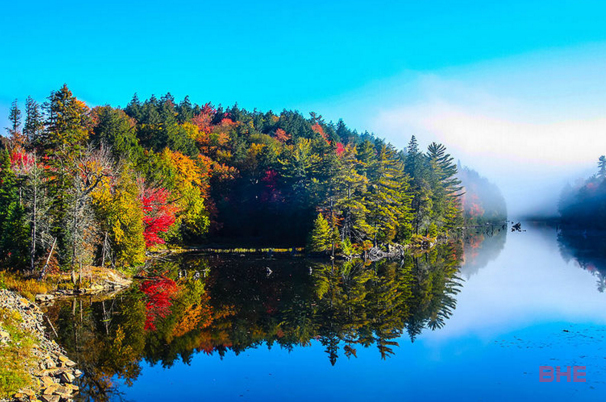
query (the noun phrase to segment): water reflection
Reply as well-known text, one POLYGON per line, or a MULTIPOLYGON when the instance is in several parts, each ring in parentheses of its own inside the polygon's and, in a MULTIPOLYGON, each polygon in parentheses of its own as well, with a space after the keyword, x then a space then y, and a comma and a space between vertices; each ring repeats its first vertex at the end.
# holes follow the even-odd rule
POLYGON ((505 246, 508 231, 506 226, 491 226, 478 230, 465 232, 463 235, 464 245, 464 255, 461 270, 461 274, 467 279, 476 274, 483 268, 498 257, 505 246))
POLYGON ((76 300, 50 307, 48 313, 60 333, 60 342, 85 371, 81 384, 84 399, 97 400, 117 399, 118 395, 111 379, 117 377, 130 384, 138 379, 141 361, 170 368, 177 361, 190 362, 196 353, 224 356, 228 350, 237 354, 260 345, 279 346, 288 350, 308 346, 316 339, 323 347, 332 366, 342 357, 356 358, 359 348, 375 347, 383 360, 394 354, 400 337, 405 333, 413 342, 425 328, 435 330, 444 326, 456 307, 456 296, 462 283, 458 276, 462 252, 460 243, 440 246, 422 255, 408 255, 401 261, 384 260, 370 264, 359 261, 333 263, 296 259, 232 259, 191 256, 156 263, 151 269, 150 276, 116 298, 104 301, 76 300))
POLYGON ((603 292, 606 288, 606 232, 563 227, 558 231, 558 243, 560 248, 560 252, 565 261, 574 261, 578 266, 594 275, 597 281, 597 288, 599 292, 603 292))

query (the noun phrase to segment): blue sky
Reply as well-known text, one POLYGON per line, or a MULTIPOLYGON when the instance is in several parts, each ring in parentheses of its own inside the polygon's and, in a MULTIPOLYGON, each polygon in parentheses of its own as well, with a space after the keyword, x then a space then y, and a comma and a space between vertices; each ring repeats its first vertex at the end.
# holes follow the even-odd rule
MULTIPOLYGON (((485 170, 483 174, 499 176, 510 161, 527 161, 528 155, 515 153, 522 148, 534 150, 537 145, 512 140, 512 150, 505 149, 496 157, 502 164, 497 170, 481 159, 493 151, 480 145, 504 134, 493 128, 495 120, 517 132, 555 131, 548 138, 558 135, 575 120, 593 142, 603 127, 599 115, 606 105, 606 29, 604 22, 606 4, 599 1, 403 1, 399 2, 323 1, 291 2, 286 1, 208 2, 200 1, 90 2, 33 0, 26 2, 4 2, 0 19, 0 124, 4 128, 10 101, 30 95, 41 101, 66 82, 76 95, 92 105, 108 104, 124 106, 136 91, 143 98, 169 91, 179 99, 188 94, 194 102, 229 105, 238 102, 242 107, 276 111, 287 108, 318 112, 328 119, 343 118, 351 127, 373 131, 401 146, 414 134, 420 135, 422 144, 434 139, 441 140, 468 163, 485 170), (451 127, 469 129, 470 134, 461 141, 461 133, 452 132, 451 127)), ((594 148, 564 161, 580 169, 584 161, 598 151, 594 148)), ((545 160, 553 167, 561 162, 557 157, 564 151, 561 147, 547 152, 545 160)), ((579 131, 578 124, 568 128, 579 131)))

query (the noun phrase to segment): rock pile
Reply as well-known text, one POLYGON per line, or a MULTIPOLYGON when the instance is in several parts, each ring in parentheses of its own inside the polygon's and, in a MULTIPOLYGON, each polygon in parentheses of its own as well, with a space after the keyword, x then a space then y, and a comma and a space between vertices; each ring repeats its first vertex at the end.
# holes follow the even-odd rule
MULTIPOLYGON (((19 325, 23 330, 35 335, 39 342, 32 350, 37 366, 31 370, 31 374, 34 379, 33 383, 38 386, 22 390, 13 396, 15 401, 31 401, 58 402, 71 401, 79 391, 79 387, 73 384, 82 373, 76 368, 76 364, 67 357, 61 347, 54 341, 46 337, 45 332, 44 318, 43 314, 36 304, 32 303, 18 294, 7 290, 0 290, 0 308, 18 312, 22 319, 19 325)), ((10 336, 7 332, 0 330, 0 342, 8 342, 10 336)))

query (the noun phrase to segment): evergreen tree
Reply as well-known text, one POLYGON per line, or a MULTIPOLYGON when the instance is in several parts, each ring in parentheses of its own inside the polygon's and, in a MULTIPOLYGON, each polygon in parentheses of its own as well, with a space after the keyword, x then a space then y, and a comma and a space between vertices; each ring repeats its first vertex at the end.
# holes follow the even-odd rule
POLYGON ((47 103, 47 114, 46 129, 42 134, 40 142, 47 154, 69 159, 73 159, 85 146, 88 140, 91 122, 88 115, 89 109, 84 103, 75 97, 65 84, 60 90, 52 92, 47 103))
POLYGON ((128 105, 124 108, 124 112, 130 117, 134 119, 139 123, 142 119, 143 115, 142 114, 142 106, 137 94, 135 93, 132 98, 128 105))
POLYGON ((429 175, 426 157, 419 150, 417 141, 415 136, 413 135, 408 145, 405 166, 405 172, 410 176, 411 190, 412 196, 411 206, 414 218, 413 217, 412 227, 415 234, 419 234, 431 223, 432 209, 432 190, 428 181, 429 175))
POLYGON ((25 220, 25 212, 20 201, 20 194, 18 180, 11 166, 11 161, 10 154, 6 151, 0 153, 0 249, 2 252, 0 255, 0 263, 6 267, 13 269, 21 269, 27 267, 28 245, 28 230, 25 220))
POLYGON ((9 146, 11 150, 17 147, 23 147, 24 143, 24 139, 21 130, 21 116, 22 114, 18 106, 18 100, 16 99, 11 103, 11 107, 9 111, 9 118, 10 126, 5 128, 7 132, 9 139, 9 146))
POLYGON ((330 226, 328 222, 321 213, 319 213, 314 223, 314 226, 310 236, 309 245, 309 250, 312 252, 323 252, 331 250, 332 240, 331 242, 332 232, 330 226))
POLYGON ((427 157, 429 164, 429 174, 428 179, 432 189, 433 223, 439 228, 453 228, 460 216, 460 206, 458 199, 461 195, 461 182, 457 177, 457 167, 453 162, 453 158, 446 152, 446 148, 441 144, 433 143, 429 144, 427 157))
POLYGON ((598 162, 598 166, 599 170, 597 176, 598 178, 602 180, 606 179, 606 156, 603 155, 599 158, 598 162))
POLYGON ((140 162, 143 157, 143 150, 139 143, 136 133, 136 125, 135 121, 127 116, 126 113, 119 109, 115 109, 109 106, 102 106, 94 109, 95 114, 98 122, 94 128, 93 143, 97 146, 103 144, 111 147, 112 154, 117 161, 122 158, 135 165, 140 162))
POLYGON ((356 149, 352 146, 347 146, 340 158, 340 163, 335 178, 336 198, 335 207, 340 222, 341 230, 341 241, 348 239, 353 243, 360 242, 369 237, 373 230, 366 220, 369 212, 364 202, 364 197, 367 190, 368 178, 358 173, 359 163, 356 158, 356 149))
POLYGON ((26 139, 27 143, 34 147, 39 145, 38 142, 40 136, 44 129, 43 117, 38 104, 31 96, 28 96, 26 100, 26 118, 23 133, 26 139))
POLYGON ((409 222, 412 218, 410 210, 411 199, 408 193, 409 186, 408 181, 403 171, 403 163, 398 159, 395 149, 382 144, 376 159, 371 165, 369 172, 370 190, 367 198, 369 214, 368 222, 374 229, 374 239, 375 247, 379 242, 388 243, 394 240, 401 226, 409 222))

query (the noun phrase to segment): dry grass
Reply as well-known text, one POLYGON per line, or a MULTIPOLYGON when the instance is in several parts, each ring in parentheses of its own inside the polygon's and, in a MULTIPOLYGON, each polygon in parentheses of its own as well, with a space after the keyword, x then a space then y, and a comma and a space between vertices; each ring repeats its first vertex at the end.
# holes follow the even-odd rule
POLYGON ((47 293, 49 290, 49 284, 44 281, 39 281, 35 279, 31 279, 23 278, 21 275, 7 272, 0 272, 0 288, 2 288, 18 292, 24 297, 30 300, 34 300, 35 295, 47 293))

